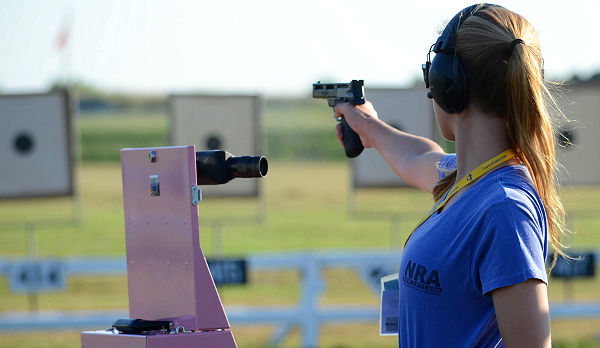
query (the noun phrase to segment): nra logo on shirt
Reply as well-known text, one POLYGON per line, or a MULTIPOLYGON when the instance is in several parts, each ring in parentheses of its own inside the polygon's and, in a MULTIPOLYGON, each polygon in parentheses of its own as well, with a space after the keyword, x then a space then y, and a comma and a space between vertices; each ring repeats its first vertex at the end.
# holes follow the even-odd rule
POLYGON ((430 270, 425 266, 416 263, 409 260, 404 272, 403 281, 405 285, 430 294, 439 294, 443 291, 441 287, 438 270, 434 269, 430 270))

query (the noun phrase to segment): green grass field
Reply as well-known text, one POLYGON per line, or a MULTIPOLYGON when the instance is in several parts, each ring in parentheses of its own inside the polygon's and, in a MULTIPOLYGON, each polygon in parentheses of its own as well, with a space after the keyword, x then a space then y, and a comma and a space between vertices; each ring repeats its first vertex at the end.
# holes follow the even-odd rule
MULTIPOLYGON (((407 234, 432 203, 430 195, 411 189, 349 191, 350 169, 334 136, 330 110, 324 105, 305 101, 292 107, 283 102, 266 103, 264 121, 270 161, 269 174, 263 181, 266 212, 263 222, 239 223, 253 220, 259 206, 256 201, 249 199, 234 200, 205 197, 200 207, 200 241, 206 255, 242 255, 281 251, 401 247, 407 234), (325 148, 322 153, 313 154, 302 146, 307 139, 325 148), (215 235, 214 222, 222 222, 222 238, 215 235), (298 134, 285 149, 290 134, 298 134), (355 207, 349 210, 348 199, 355 201, 355 207)), ((119 147, 166 145, 167 116, 160 114, 116 114, 112 115, 83 115, 78 122, 81 137, 83 162, 76 171, 83 219, 78 224, 70 223, 71 216, 79 214, 71 200, 62 198, 8 201, 0 201, 0 256, 27 256, 29 248, 25 230, 35 230, 35 252, 40 256, 125 256, 120 168, 117 160, 119 147)), ((70 277, 67 292, 39 294, 40 310, 125 309, 128 305, 125 276, 70 277)), ((293 305, 298 300, 300 275, 293 271, 251 271, 249 284, 241 287, 223 287, 220 292, 224 305, 293 305)), ((600 187, 564 189, 563 198, 570 214, 569 222, 575 233, 571 242, 574 248, 600 248, 600 187)), ((350 270, 334 269, 324 272, 328 285, 322 300, 323 304, 378 304, 378 298, 350 270)), ((395 338, 379 337, 374 323, 324 326, 321 347, 397 347, 395 338)), ((599 347, 600 319, 552 321, 554 347, 599 347)), ((0 334, 0 347, 79 347, 79 332, 31 333, 0 334)), ((264 347, 273 328, 266 326, 236 327, 232 329, 240 347, 264 347)), ((0 278, 0 312, 28 309, 28 296, 12 294, 5 278, 0 278)), ((576 281, 572 285, 575 301, 600 300, 600 278, 576 281)), ((562 281, 551 279, 549 290, 550 301, 562 301, 568 288, 562 281)), ((284 341, 284 347, 297 347, 300 341, 297 331, 284 341)))

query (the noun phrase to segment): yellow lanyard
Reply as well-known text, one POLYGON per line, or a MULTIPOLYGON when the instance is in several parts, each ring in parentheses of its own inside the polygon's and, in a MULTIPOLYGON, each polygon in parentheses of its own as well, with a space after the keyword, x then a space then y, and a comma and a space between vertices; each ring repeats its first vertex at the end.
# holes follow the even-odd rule
POLYGON ((511 159, 515 156, 513 149, 509 149, 482 164, 477 167, 453 186, 443 200, 436 202, 434 206, 428 214, 423 218, 409 235, 405 242, 405 245, 416 229, 421 225, 434 213, 444 207, 444 206, 454 194, 480 177, 494 169, 505 162, 511 159))

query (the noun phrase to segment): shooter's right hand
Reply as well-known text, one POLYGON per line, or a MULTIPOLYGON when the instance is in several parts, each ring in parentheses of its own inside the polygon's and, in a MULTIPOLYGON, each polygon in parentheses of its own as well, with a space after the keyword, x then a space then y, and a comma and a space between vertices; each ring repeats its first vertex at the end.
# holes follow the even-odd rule
MULTIPOLYGON (((334 109, 334 117, 336 120, 343 116, 348 124, 359 136, 362 143, 365 148, 372 148, 374 143, 369 133, 369 129, 372 124, 378 120, 378 115, 372 104, 368 100, 364 104, 358 105, 354 105, 350 103, 341 103, 336 105, 334 109)), ((336 135, 343 147, 342 125, 338 123, 336 127, 336 135)))

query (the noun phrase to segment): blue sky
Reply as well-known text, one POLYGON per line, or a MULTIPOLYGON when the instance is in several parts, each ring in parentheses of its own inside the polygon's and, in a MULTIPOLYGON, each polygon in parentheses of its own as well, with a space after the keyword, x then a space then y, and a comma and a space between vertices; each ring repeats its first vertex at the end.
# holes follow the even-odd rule
MULTIPOLYGON (((424 61, 427 50, 447 21, 457 12, 473 2, 460 0, 407 1, 369 0, 356 1, 278 0, 233 1, 49 0, 4 0, 0 15, 0 91, 9 93, 43 91, 56 78, 70 76, 108 90, 133 93, 211 92, 222 93, 257 93, 269 95, 293 95, 308 94, 312 83, 317 80, 342 81, 359 78, 372 86, 403 86, 421 77, 420 64, 424 61), (62 27, 70 27, 70 38, 64 50, 57 50, 55 43, 62 27)), ((599 30, 600 1, 507 0, 496 2, 523 15, 532 22, 540 34, 547 76, 556 80, 576 73, 585 77, 600 70, 600 52, 595 43, 599 30)))

